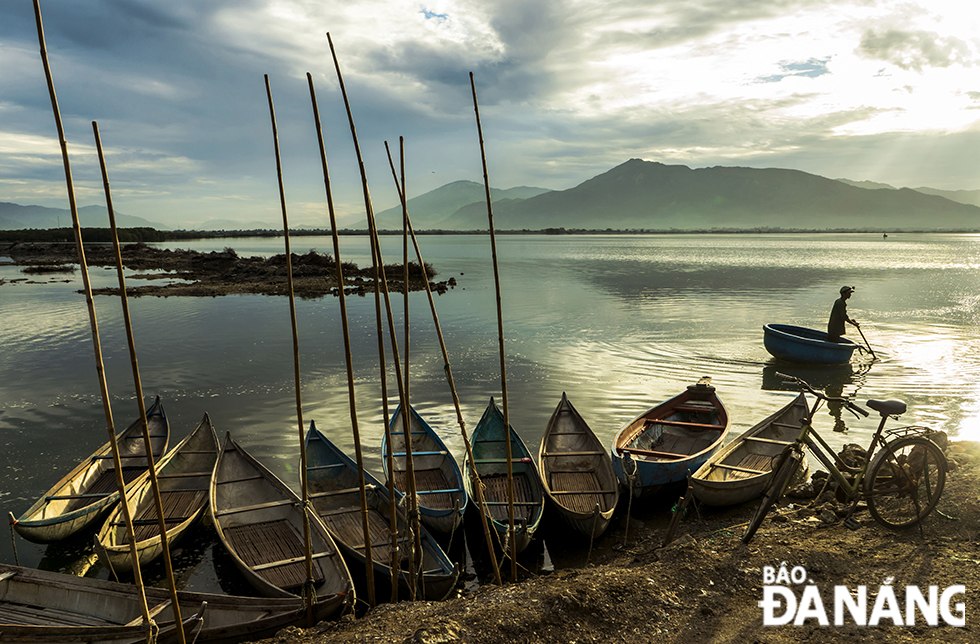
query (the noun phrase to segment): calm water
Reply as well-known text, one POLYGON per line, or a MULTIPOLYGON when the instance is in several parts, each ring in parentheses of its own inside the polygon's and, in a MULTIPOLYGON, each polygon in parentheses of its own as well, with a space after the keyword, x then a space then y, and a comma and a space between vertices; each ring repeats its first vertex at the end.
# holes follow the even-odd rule
MULTIPOLYGON (((858 286, 848 306, 880 360, 874 364, 825 369, 780 367, 817 385, 867 398, 903 398, 910 405, 904 421, 941 428, 957 438, 980 439, 980 336, 980 235, 820 235, 498 236, 510 419, 533 451, 563 390, 607 445, 625 421, 705 375, 711 376, 732 418, 734 436, 785 403, 792 394, 773 375, 775 368, 763 346, 761 325, 773 321, 823 328, 841 284, 858 286)), ((227 431, 288 483, 296 485, 299 431, 296 415, 288 299, 281 297, 229 296, 217 298, 142 298, 130 300, 144 394, 162 396, 176 443, 208 412, 220 435, 227 431)), ((68 470, 106 440, 89 323, 79 275, 38 278, 41 284, 9 283, 23 276, 15 266, 0 266, 0 362, 0 508, 18 515, 68 470)), ((459 286, 436 301, 467 426, 471 431, 492 396, 500 398, 501 385, 493 273, 487 236, 434 236, 420 238, 423 255, 439 272, 438 280, 456 277, 459 286)), ((352 446, 338 299, 298 300, 303 413, 341 445, 352 446)), ((411 401, 459 455, 462 444, 425 293, 411 294, 411 401)), ((358 414, 367 465, 379 474, 382 410, 373 296, 348 298, 355 367, 358 414)), ((115 424, 122 428, 138 415, 119 299, 102 296, 96 304, 115 424)), ((832 445, 869 440, 874 421, 818 416, 832 445)), ((17 539, 21 565, 59 567, 86 543, 44 548, 17 539)), ((243 255, 282 253, 282 240, 234 239, 173 244, 169 246, 217 251, 229 245, 243 255)), ((364 238, 343 237, 341 259, 369 265, 369 248, 364 238)), ((227 565, 213 549, 185 545, 180 554, 192 561, 227 565)), ((294 238, 293 252, 332 251, 330 238, 294 238)), ((401 239, 383 239, 385 262, 401 261, 401 239)), ((114 270, 92 269, 93 285, 116 285, 114 270)), ((14 562, 10 538, 0 538, 0 561, 14 562)), ((393 301, 399 329, 403 319, 403 299, 393 301)), ((395 389, 389 351, 389 388, 395 389)))

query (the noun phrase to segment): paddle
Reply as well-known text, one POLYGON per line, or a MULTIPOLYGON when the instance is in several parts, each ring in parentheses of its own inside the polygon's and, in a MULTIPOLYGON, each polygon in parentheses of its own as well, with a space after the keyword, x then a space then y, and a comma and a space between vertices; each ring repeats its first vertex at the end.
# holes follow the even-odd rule
POLYGON ((867 346, 868 351, 871 353, 873 359, 877 361, 877 357, 870 345, 866 339, 859 325, 855 325, 858 329, 861 336, 867 346))

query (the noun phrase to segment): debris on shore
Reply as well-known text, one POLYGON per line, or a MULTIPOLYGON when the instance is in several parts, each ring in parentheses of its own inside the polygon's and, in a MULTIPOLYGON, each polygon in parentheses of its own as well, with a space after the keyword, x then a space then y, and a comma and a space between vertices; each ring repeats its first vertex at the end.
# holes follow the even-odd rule
MULTIPOLYGON (((165 283, 127 287, 128 296, 184 296, 213 297, 232 294, 288 295, 288 278, 285 254, 278 254, 271 257, 241 257, 231 248, 206 253, 192 250, 157 248, 140 243, 122 245, 121 254, 124 267, 137 272, 126 279, 160 281, 165 283)), ((75 245, 63 243, 18 243, 0 249, 0 253, 8 256, 28 274, 73 272, 78 263, 75 245)), ((295 295, 303 298, 317 298, 327 295, 339 295, 334 257, 312 249, 304 255, 291 254, 295 295)), ((360 268, 352 262, 341 262, 345 294, 364 295, 374 292, 374 267, 360 268)), ((456 285, 455 278, 440 282, 431 281, 437 273, 428 262, 424 271, 416 262, 409 262, 409 290, 423 290, 427 278, 434 293, 443 294, 456 285)), ((86 263, 90 266, 116 266, 114 247, 107 244, 85 244, 86 263)), ((390 292, 404 292, 403 264, 386 264, 384 270, 390 292)), ((95 295, 118 295, 118 288, 93 289, 95 295)))

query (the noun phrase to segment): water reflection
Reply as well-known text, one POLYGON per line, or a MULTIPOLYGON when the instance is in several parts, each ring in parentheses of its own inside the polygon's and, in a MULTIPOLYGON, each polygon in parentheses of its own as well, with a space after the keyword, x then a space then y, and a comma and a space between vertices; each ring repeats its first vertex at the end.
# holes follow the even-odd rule
MULTIPOLYGON (((955 439, 980 437, 980 298, 977 294, 980 235, 894 235, 887 240, 855 235, 507 236, 499 240, 508 384, 512 423, 533 451, 563 390, 607 446, 624 422, 705 375, 711 376, 732 420, 735 436, 783 405, 797 390, 773 377, 776 370, 793 374, 830 393, 906 400, 908 422, 948 431, 955 439), (775 364, 763 346, 762 326, 773 321, 822 328, 842 283, 859 285, 848 307, 880 359, 869 368, 817 369, 775 364)), ((208 411, 219 433, 229 430, 289 486, 298 487, 298 444, 288 303, 284 297, 234 296, 219 298, 138 298, 130 301, 145 394, 164 396, 176 442, 208 411)), ((71 284, 2 285, 3 315, 0 319, 0 372, 19 376, 0 380, 0 497, 6 509, 19 514, 106 437, 96 379, 86 307, 77 274, 71 284)), ((464 418, 470 429, 501 386, 493 281, 487 240, 479 236, 421 237, 422 251, 445 279, 455 275, 460 286, 436 300, 464 418)), ((353 450, 339 307, 334 297, 298 303, 304 418, 318 423, 347 450, 353 450)), ((463 445, 424 293, 412 293, 412 404, 434 425, 459 458, 463 445)), ((357 406, 365 464, 378 473, 383 422, 373 298, 349 299, 357 406)), ((134 410, 131 369, 118 298, 96 297, 105 365, 116 420, 130 418, 134 410)), ((238 574, 204 532, 180 551, 192 585, 202 576, 225 585, 238 574)), ((527 563, 528 569, 579 565, 588 549, 544 528, 542 552, 527 563)), ((844 441, 866 443, 875 425, 828 409, 815 422, 836 450, 844 441)), ((282 253, 281 238, 170 243, 166 245, 205 251, 234 247, 241 255, 282 253)), ((18 543, 21 563, 67 570, 70 547, 18 543)), ((365 266, 371 253, 364 237, 342 237, 342 257, 365 266)), ((676 500, 665 506, 634 504, 630 515, 639 522, 656 521, 676 500)), ((381 240, 386 256, 399 257, 401 240, 390 236, 381 240)), ((114 286, 117 277, 110 271, 95 271, 93 286, 114 286)), ((331 239, 303 238, 304 246, 332 249, 331 239)), ((13 561, 10 540, 0 540, 0 560, 13 561)), ((87 574, 108 575, 104 569, 88 564, 87 574)), ((18 269, 0 266, 0 281, 18 269)), ((395 390, 389 350, 389 390, 395 390)), ((401 326, 402 307, 395 306, 396 325, 401 326)), ((592 547, 610 547, 606 535, 592 547)), ((82 542, 77 558, 91 555, 82 542)))

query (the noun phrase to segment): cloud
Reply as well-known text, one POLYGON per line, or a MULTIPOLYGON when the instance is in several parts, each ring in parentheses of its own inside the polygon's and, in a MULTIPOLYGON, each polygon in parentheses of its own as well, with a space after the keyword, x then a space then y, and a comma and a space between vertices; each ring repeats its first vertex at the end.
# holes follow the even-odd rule
POLYGON ((870 59, 886 61, 902 69, 920 72, 929 67, 945 68, 955 65, 974 66, 977 60, 968 43, 955 37, 945 37, 935 32, 892 29, 881 30, 868 29, 861 38, 859 49, 860 53, 870 59))

